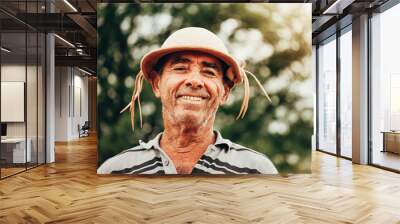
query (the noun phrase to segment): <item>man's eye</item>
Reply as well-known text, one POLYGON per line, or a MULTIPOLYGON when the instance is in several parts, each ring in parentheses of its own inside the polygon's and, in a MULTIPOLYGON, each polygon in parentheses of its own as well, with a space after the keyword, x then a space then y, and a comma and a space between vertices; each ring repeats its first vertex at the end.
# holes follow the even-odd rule
POLYGON ((212 71, 207 70, 203 72, 207 74, 207 75, 215 77, 216 75, 216 73, 212 71))
POLYGON ((176 67, 174 68, 173 69, 173 70, 178 71, 182 71, 186 70, 186 67, 176 67))

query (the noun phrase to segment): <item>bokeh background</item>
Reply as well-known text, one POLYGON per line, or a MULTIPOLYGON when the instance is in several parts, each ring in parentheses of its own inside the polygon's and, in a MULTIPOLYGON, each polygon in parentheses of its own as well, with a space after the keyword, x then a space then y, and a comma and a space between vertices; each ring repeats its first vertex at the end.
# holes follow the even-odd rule
MULTIPOLYGON (((313 99, 311 69, 311 4, 257 3, 239 3, 208 4, 204 3, 148 4, 122 3, 100 3, 98 7, 97 23, 98 39, 98 123, 99 127, 98 164, 121 151, 137 145, 139 139, 147 141, 163 130, 160 101, 154 97, 150 85, 145 82, 141 98, 144 122, 142 129, 136 128, 132 133, 129 111, 120 115, 119 111, 130 102, 135 77, 139 70, 139 61, 149 51, 159 47, 172 32, 183 27, 194 26, 203 27, 212 31, 225 41, 230 52, 239 59, 246 61, 248 70, 256 74, 272 98, 272 104, 267 102, 253 79, 249 76, 252 96, 246 116, 240 120, 235 120, 240 109, 243 92, 242 86, 235 87, 227 104, 218 110, 215 127, 226 138, 259 151, 267 155, 281 173, 310 173, 311 149, 311 137, 313 130, 313 99)), ((139 128, 139 119, 134 126, 139 128)))

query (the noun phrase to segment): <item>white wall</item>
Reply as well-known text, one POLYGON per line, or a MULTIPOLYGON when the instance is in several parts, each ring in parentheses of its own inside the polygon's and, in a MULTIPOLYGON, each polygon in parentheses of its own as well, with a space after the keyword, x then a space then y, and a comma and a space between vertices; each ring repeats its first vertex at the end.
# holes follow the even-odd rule
POLYGON ((72 92, 73 96, 71 96, 74 100, 73 104, 74 106, 72 109, 72 115, 71 126, 72 128, 70 133, 74 138, 78 137, 78 124, 82 126, 86 120, 87 122, 88 120, 88 80, 87 76, 83 77, 79 71, 78 75, 76 74, 77 70, 74 70, 74 80, 73 84, 74 88, 73 87, 74 91, 72 92))
POLYGON ((56 67, 56 72, 55 111, 55 122, 56 124, 55 141, 67 141, 79 138, 78 137, 78 124, 82 126, 88 119, 88 78, 81 72, 78 69, 70 67, 56 67))
POLYGON ((68 93, 68 89, 70 81, 69 82, 70 78, 68 74, 68 67, 56 67, 55 70, 55 141, 64 141, 68 140, 68 127, 67 123, 69 114, 68 113, 68 102, 69 98, 68 93))
MULTIPOLYGON (((8 64, 10 65, 2 65, 1 68, 1 81, 18 81, 25 82, 25 65, 12 64, 14 65, 8 64)), ((10 137, 25 137, 25 123, 23 122, 10 122, 12 123, 7 123, 7 136, 10 137)), ((7 108, 2 108, 0 109, 4 110, 7 108)))
MULTIPOLYGON (((25 78, 26 72, 26 68, 29 74, 28 78, 31 79, 30 75, 32 71, 36 69, 36 67, 30 66, 25 67, 25 65, 13 64, 6 64, 1 66, 1 81, 11 81, 26 82, 25 78)), ((25 137, 25 122, 7 122, 7 137, 25 137)), ((36 89, 31 88, 27 88, 27 95, 28 99, 27 100, 28 106, 36 108, 36 89), (28 105, 32 103, 33 101, 35 105, 28 105)), ((27 116, 28 122, 35 121, 35 124, 28 124, 28 128, 34 128, 36 131, 36 113, 28 113, 27 116)), ((36 85, 36 80, 28 80, 30 85, 36 85)), ((7 110, 7 108, 2 108, 2 110, 7 110)), ((31 132, 28 132, 28 137, 30 137, 29 134, 31 132)), ((32 111, 27 111, 30 112, 32 111)))
MULTIPOLYGON (((44 126, 45 122, 44 119, 44 87, 42 68, 34 66, 14 63, 15 64, 3 64, 1 67, 1 81, 22 82, 26 83, 26 105, 22 107, 20 112, 25 113, 26 111, 26 121, 18 122, 7 122, 7 137, 12 138, 24 138, 25 134, 29 140, 32 153, 32 161, 35 162, 38 157, 40 163, 44 163, 44 133, 45 135, 44 126), (24 79, 27 78, 27 81, 24 79)), ((2 107, 1 111, 13 110, 11 108, 2 107)), ((8 96, 2 96, 3 98, 8 96)))

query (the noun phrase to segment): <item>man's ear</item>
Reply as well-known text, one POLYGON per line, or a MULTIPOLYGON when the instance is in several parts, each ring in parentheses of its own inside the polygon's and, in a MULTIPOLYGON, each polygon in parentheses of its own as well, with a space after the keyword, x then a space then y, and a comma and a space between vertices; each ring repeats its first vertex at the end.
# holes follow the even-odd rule
POLYGON ((159 74, 157 72, 153 71, 152 71, 150 75, 152 75, 149 77, 153 77, 151 79, 151 83, 152 89, 156 97, 159 98, 160 96, 160 79, 161 79, 159 74))
POLYGON ((226 84, 222 85, 224 86, 224 93, 222 97, 221 104, 222 105, 223 105, 227 102, 231 88, 226 84))

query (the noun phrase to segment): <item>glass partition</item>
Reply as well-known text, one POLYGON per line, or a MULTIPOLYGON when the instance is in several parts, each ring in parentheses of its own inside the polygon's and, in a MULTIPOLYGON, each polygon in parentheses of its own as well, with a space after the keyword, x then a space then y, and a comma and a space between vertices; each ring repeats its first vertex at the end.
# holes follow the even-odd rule
POLYGON ((32 167, 37 165, 37 151, 38 147, 37 134, 37 121, 38 113, 37 109, 38 101, 37 103, 38 93, 37 83, 38 75, 38 65, 37 67, 38 59, 38 51, 37 46, 38 36, 36 32, 30 31, 27 34, 27 50, 28 54, 27 69, 27 96, 26 101, 27 105, 26 109, 27 113, 27 141, 28 145, 27 150, 31 152, 30 155, 30 159, 27 164, 28 168, 32 167))
POLYGON ((46 159, 45 150, 45 93, 46 86, 45 81, 45 69, 46 61, 45 63, 46 58, 45 45, 46 44, 45 35, 42 33, 38 33, 38 58, 37 73, 38 71, 37 78, 37 103, 38 101, 37 110, 37 161, 39 165, 45 163, 45 157, 46 159))
MULTIPOLYGON (((44 95, 42 94, 44 86, 39 82, 43 81, 42 77, 42 67, 44 64, 43 60, 44 50, 44 35, 37 30, 29 27, 27 29, 27 51, 28 55, 27 60, 27 130, 27 141, 31 151, 31 161, 27 165, 28 168, 34 167, 43 162, 44 153, 43 155, 44 144, 39 144, 39 141, 43 141, 43 135, 40 134, 41 126, 38 121, 44 122, 44 120, 38 117, 43 116, 44 110, 38 110, 43 106, 44 95)), ((27 2, 27 13, 35 14, 42 13, 43 11, 44 2, 38 1, 27 2)), ((39 24, 39 17, 35 16, 31 18, 35 24, 39 24)))
POLYGON ((27 62, 27 50, 26 46, 27 36, 25 31, 2 32, 1 37, 1 44, 2 48, 1 53, 1 108, 1 121, 3 128, 1 144, 1 156, 2 166, 1 175, 4 177, 26 170, 26 163, 31 161, 30 143, 27 139, 26 111, 27 71, 26 60, 27 62))
POLYGON ((0 11, 0 44, 1 48, 0 67, 1 96, 0 99, 1 142, 0 147, 0 179, 29 169, 45 162, 45 70, 44 68, 46 56, 45 49, 45 35, 35 28, 25 23, 19 18, 23 18, 28 13, 42 13, 44 1, 30 1, 27 6, 27 1, 0 1, 0 7, 7 10, 14 9, 14 13, 8 13, 4 11, 0 11))

